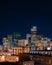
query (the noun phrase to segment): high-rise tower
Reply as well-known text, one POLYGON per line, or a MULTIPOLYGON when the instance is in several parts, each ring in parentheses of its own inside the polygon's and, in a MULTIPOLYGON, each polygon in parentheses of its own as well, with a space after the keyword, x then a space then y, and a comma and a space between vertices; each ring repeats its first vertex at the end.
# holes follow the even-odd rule
POLYGON ((36 35, 37 31, 37 27, 35 26, 34 25, 31 29, 31 34, 34 35, 32 34, 36 35))
POLYGON ((7 38, 11 49, 12 45, 12 40, 13 36, 12 35, 8 35, 7 38))
POLYGON ((18 39, 20 39, 20 35, 21 37, 20 33, 15 32, 14 34, 13 32, 13 45, 14 47, 18 46, 18 39))
POLYGON ((37 27, 35 26, 34 25, 31 29, 31 33, 29 34, 27 34, 26 38, 27 38, 29 45, 35 45, 35 44, 37 40, 36 36, 37 38, 37 27))
POLYGON ((35 44, 37 40, 37 27, 35 26, 34 25, 31 29, 31 44, 34 45, 35 45, 35 44))

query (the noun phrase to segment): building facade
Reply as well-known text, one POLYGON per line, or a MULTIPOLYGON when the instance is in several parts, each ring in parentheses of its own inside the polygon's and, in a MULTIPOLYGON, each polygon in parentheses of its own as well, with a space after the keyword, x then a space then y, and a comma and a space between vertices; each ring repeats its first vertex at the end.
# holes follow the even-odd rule
POLYGON ((21 35, 19 34, 21 33, 14 32, 13 35, 13 47, 19 46, 18 45, 18 40, 19 40, 21 35))
POLYGON ((27 45, 28 44, 28 40, 24 39, 20 40, 18 40, 18 46, 22 46, 23 47, 27 45))

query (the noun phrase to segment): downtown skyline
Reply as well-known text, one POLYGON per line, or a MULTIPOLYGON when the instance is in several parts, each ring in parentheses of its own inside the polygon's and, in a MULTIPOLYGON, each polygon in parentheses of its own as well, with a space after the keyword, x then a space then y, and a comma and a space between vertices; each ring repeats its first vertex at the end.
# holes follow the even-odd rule
POLYGON ((6 1, 8 2, 4 1, 1 1, 0 4, 0 41, 1 39, 1 38, 7 36, 8 34, 12 34, 13 32, 17 32, 21 33, 23 39, 24 37, 25 39, 25 35, 28 33, 30 33, 30 28, 33 26, 37 26, 38 28, 38 34, 42 34, 46 36, 47 37, 52 38, 52 6, 51 2, 45 1, 14 1, 16 2, 12 1, 6 1))
MULTIPOLYGON (((15 34, 16 35, 17 33, 18 37, 19 37, 19 39, 26 39, 27 38, 27 34, 31 34, 31 29, 32 27, 30 28, 29 33, 26 32, 25 36, 25 35, 18 32, 14 32, 12 34, 11 33, 1 37, 0 41, 1 41, 1 44, 3 44, 3 38, 7 38, 8 37, 8 35, 12 35, 12 40, 15 34), (24 35, 22 36, 22 35, 24 35), (23 37, 24 36, 24 37, 23 37)), ((52 39, 49 37, 44 35, 45 34, 39 33, 39 31, 37 26, 32 26, 36 28, 36 35, 40 35, 40 36, 43 35, 44 38, 50 38, 52 42, 52 39)))
POLYGON ((37 1, 33 0, 35 1, 32 0, 28 1, 29 0, 24 1, 26 0, 22 1, 18 0, 13 1, 15 0, 6 0, 8 1, 3 0, 3 1, 1 0, 0 3, 0 64, 3 65, 5 64, 10 65, 14 65, 12 64, 19 65, 52 65, 52 1, 47 1, 41 0, 37 1))

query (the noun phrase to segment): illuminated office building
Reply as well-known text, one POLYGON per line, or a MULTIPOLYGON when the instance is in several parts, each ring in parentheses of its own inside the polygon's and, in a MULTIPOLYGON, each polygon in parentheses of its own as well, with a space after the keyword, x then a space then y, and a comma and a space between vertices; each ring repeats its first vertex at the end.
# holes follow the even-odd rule
POLYGON ((42 47, 43 45, 44 44, 40 41, 37 41, 36 46, 37 47, 42 47))
POLYGON ((50 42, 52 40, 49 38, 43 38, 40 40, 44 43, 50 42))
POLYGON ((31 33, 32 35, 35 34, 36 36, 37 32, 37 27, 35 26, 34 25, 31 29, 31 33))
POLYGON ((30 51, 30 53, 35 53, 36 49, 36 46, 32 45, 30 51))
POLYGON ((34 25, 31 29, 31 34, 27 34, 26 38, 28 41, 29 45, 35 45, 35 44, 37 41, 37 27, 35 26, 34 25))
POLYGON ((37 41, 40 41, 42 39, 43 35, 37 35, 37 27, 35 26, 34 25, 31 29, 31 45, 36 45, 37 41))
POLYGON ((42 45, 44 45, 41 41, 37 41, 36 46, 37 47, 36 50, 44 50, 44 46, 42 45))
POLYGON ((12 37, 13 39, 12 35, 8 35, 7 38, 10 45, 10 49, 12 46, 12 37))
POLYGON ((30 46, 27 46, 23 47, 23 53, 30 53, 31 47, 30 46))
POLYGON ((28 40, 24 39, 20 40, 18 40, 18 46, 26 46, 28 44, 28 40))
POLYGON ((3 46, 8 47, 10 47, 10 44, 7 38, 3 38, 3 46))
POLYGON ((18 40, 19 40, 21 35, 20 34, 20 33, 15 32, 13 35, 13 47, 19 46, 18 45, 18 40))
POLYGON ((47 42, 51 42, 51 39, 49 38, 42 38, 41 41, 42 42, 44 47, 46 47, 50 44, 47 42))
POLYGON ((17 55, 20 53, 23 53, 23 47, 17 46, 19 47, 14 47, 13 50, 14 50, 14 54, 17 55))
POLYGON ((3 38, 3 47, 10 47, 11 49, 12 45, 12 35, 8 35, 7 38, 3 38))
POLYGON ((31 41, 31 35, 30 34, 26 34, 26 38, 28 41, 28 45, 30 45, 31 41))

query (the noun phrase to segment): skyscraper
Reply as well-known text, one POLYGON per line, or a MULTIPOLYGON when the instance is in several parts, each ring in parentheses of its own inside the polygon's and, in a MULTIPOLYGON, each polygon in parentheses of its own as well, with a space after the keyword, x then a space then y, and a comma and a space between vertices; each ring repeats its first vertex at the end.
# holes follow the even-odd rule
POLYGON ((11 49, 12 45, 12 40, 13 36, 12 35, 8 35, 7 38, 11 49))
POLYGON ((4 40, 2 41, 4 46, 8 46, 7 41, 8 41, 6 37, 2 39, 4 40))
POLYGON ((37 40, 37 27, 35 26, 34 25, 31 29, 31 34, 29 34, 26 36, 28 41, 30 45, 35 45, 35 44, 37 40))
POLYGON ((13 35, 13 45, 14 47, 18 46, 18 39, 20 39, 20 35, 21 37, 20 33, 14 32, 13 35))
POLYGON ((36 36, 37 31, 37 27, 35 26, 34 25, 31 29, 31 33, 32 35, 35 34, 36 36))
POLYGON ((37 27, 35 26, 34 25, 31 29, 31 44, 33 45, 34 43, 34 46, 37 40, 36 35, 37 37, 37 27))
POLYGON ((27 33, 26 38, 28 41, 28 45, 30 45, 31 41, 31 36, 32 35, 28 34, 27 33))
POLYGON ((7 37, 3 38, 3 46, 11 48, 12 46, 12 35, 8 35, 7 38, 5 38, 7 37))

